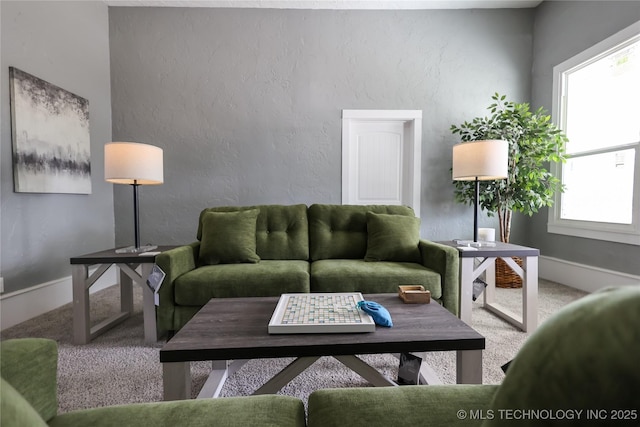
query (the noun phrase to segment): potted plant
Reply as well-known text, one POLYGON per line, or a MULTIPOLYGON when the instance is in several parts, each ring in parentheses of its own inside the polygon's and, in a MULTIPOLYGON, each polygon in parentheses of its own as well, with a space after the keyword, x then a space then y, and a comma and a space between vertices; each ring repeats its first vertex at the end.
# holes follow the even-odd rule
MULTIPOLYGON (((548 171, 548 162, 564 162, 567 137, 551 120, 542 107, 532 113, 528 103, 517 103, 508 101, 497 93, 492 96, 493 103, 487 108, 492 114, 488 117, 479 117, 458 126, 451 125, 451 132, 460 136, 462 142, 489 139, 501 139, 509 142, 508 179, 492 181, 481 181, 478 203, 480 207, 486 211, 489 216, 498 215, 500 231, 500 241, 508 243, 510 239, 512 212, 520 212, 531 216, 543 207, 552 205, 554 193, 563 190, 562 182, 548 171)), ((458 202, 473 205, 475 192, 473 181, 455 181, 455 197, 458 202)))

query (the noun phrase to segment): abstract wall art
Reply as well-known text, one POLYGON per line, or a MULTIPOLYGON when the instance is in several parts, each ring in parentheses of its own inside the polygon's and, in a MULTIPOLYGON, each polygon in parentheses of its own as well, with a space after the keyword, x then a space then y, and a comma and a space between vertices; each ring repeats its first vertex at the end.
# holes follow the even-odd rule
POLYGON ((66 193, 91 194, 91 172, 89 118, 89 104, 88 100, 18 69, 10 66, 11 115, 12 127, 14 182, 14 191, 32 193, 66 193))

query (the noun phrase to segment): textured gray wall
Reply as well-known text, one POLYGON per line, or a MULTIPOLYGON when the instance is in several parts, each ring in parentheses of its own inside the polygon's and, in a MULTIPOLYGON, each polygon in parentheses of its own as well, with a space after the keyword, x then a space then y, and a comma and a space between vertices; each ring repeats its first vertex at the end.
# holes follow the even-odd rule
MULTIPOLYGON (((550 111, 552 99, 553 67, 632 24, 640 19, 640 2, 622 1, 576 2, 543 2, 536 10, 534 33, 534 60, 532 78, 532 105, 543 106, 550 111)), ((640 274, 640 247, 636 246, 546 233, 548 210, 544 209, 528 221, 527 244, 540 248, 542 254, 579 263, 637 275, 640 274)))
POLYGON ((114 242, 113 193, 110 184, 104 183, 103 160, 103 144, 111 139, 110 82, 108 39, 108 8, 100 2, 22 2, 1 1, 1 27, 0 84, 1 128, 1 264, 6 293, 70 275, 69 257, 112 247, 114 242), (92 195, 13 193, 9 89, 9 69, 11 65, 88 99, 90 104, 90 125, 92 176, 92 195))
MULTIPOLYGON (((492 94, 498 91, 517 101, 529 101, 532 42, 533 10, 327 11, 321 10, 134 8, 110 7, 110 23, 113 138, 156 144, 164 149, 165 185, 141 188, 141 241, 157 243, 182 243, 194 241, 199 211, 208 206, 271 203, 341 203, 341 109, 418 109, 423 111, 422 186, 422 235, 430 239, 469 238, 472 232, 472 208, 454 203, 450 176, 451 146, 458 141, 450 133, 449 126, 485 114, 492 94)), ((133 238, 131 188, 114 186, 116 243, 129 244, 133 238)))

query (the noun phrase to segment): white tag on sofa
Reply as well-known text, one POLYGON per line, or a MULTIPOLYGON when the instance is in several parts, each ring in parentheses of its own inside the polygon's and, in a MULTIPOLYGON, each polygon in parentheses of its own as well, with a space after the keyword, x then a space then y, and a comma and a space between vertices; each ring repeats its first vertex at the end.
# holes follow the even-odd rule
POLYGON ((159 307, 159 297, 158 292, 165 277, 166 273, 155 263, 151 272, 146 282, 147 284, 154 293, 154 304, 159 307))

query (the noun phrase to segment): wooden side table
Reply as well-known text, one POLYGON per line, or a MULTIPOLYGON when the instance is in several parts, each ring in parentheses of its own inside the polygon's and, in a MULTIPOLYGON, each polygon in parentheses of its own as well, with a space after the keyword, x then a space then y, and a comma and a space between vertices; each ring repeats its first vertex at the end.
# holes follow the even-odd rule
POLYGON ((526 332, 531 332, 536 329, 538 321, 538 265, 539 249, 499 242, 493 242, 496 246, 484 246, 471 250, 462 248, 453 241, 445 241, 440 243, 457 248, 459 252, 460 262, 460 319, 471 325, 473 293, 473 282, 484 272, 487 286, 483 294, 483 307, 526 332), (521 316, 512 312, 496 303, 495 298, 495 262, 497 258, 503 259, 512 270, 522 278, 522 303, 523 311, 521 316), (524 266, 520 267, 511 257, 522 257, 524 266))
MULTIPOLYGON (((143 300, 144 334, 146 343, 152 344, 158 342, 158 335, 156 323, 156 313, 153 292, 146 282, 155 262, 155 255, 145 255, 133 253, 119 254, 113 249, 102 251, 70 258, 72 273, 73 303, 73 340, 75 344, 87 344, 94 338, 128 318, 133 313, 133 291, 132 282, 136 283, 142 287, 143 300), (120 312, 92 327, 90 319, 90 298, 89 289, 112 265, 116 265, 120 272, 120 312), (89 276, 89 267, 95 265, 99 267, 89 276), (135 270, 140 266, 140 274, 135 270)), ((152 252, 161 252, 175 246, 160 246, 152 252)))

